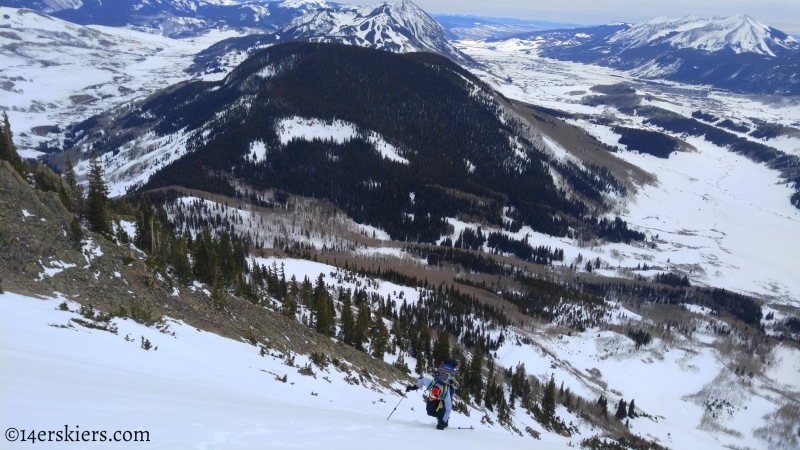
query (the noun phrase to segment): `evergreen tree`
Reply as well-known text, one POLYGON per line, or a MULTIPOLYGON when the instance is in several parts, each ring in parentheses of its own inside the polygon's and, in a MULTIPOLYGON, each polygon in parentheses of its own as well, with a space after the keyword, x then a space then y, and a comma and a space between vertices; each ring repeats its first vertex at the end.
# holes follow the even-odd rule
POLYGON ((494 376, 493 374, 487 385, 486 392, 484 398, 484 406, 491 411, 493 411, 493 405, 495 400, 494 397, 496 389, 496 385, 494 376))
POLYGON ((155 250, 154 230, 155 226, 154 221, 154 214, 151 201, 148 194, 144 193, 137 206, 134 223, 135 227, 134 245, 138 248, 152 255, 155 250))
POLYGON ((549 419, 553 419, 555 417, 556 399, 555 397, 556 391, 554 378, 551 374, 551 378, 546 387, 544 393, 541 403, 542 411, 549 419))
POLYGON ((86 213, 86 217, 90 230, 100 233, 110 234, 110 223, 106 204, 108 195, 108 190, 104 178, 103 170, 99 160, 97 153, 93 151, 90 161, 88 178, 89 184, 89 188, 87 196, 86 213))
POLYGON ((71 211, 81 214, 83 213, 83 192, 82 187, 77 182, 77 178, 70 158, 68 154, 66 154, 63 177, 70 189, 72 207, 71 211))
POLYGON ((355 336, 355 322, 352 311, 352 305, 350 291, 348 290, 341 289, 339 293, 339 299, 342 304, 341 322, 342 332, 342 340, 349 345, 354 346, 355 336))
POLYGON ((437 366, 443 363, 444 359, 448 358, 450 354, 450 350, 449 335, 446 331, 441 331, 438 336, 435 344, 433 350, 433 355, 434 365, 437 366))
POLYGON ((324 283, 324 275, 320 273, 314 288, 314 308, 316 321, 315 324, 315 328, 317 332, 326 336, 330 336, 330 330, 332 318, 329 312, 328 303, 328 293, 324 283))
POLYGON ((402 372, 406 374, 410 374, 410 371, 408 367, 405 362, 404 356, 402 351, 400 351, 397 360, 392 365, 402 372))
POLYGON ((69 235, 76 249, 81 249, 81 242, 84 236, 83 230, 80 222, 77 217, 73 217, 73 218, 69 226, 69 235))
POLYGON ((388 346, 390 335, 385 325, 383 317, 379 309, 375 314, 375 315, 370 332, 372 348, 372 356, 378 359, 382 360, 388 346))
POLYGON ((597 399, 597 404, 604 418, 607 418, 608 414, 607 404, 608 402, 606 398, 605 398, 602 394, 598 400, 597 399))
POLYGON ((359 350, 364 351, 371 321, 369 308, 366 304, 362 304, 359 308, 357 315, 355 324, 354 347, 359 350))
POLYGON ((284 304, 282 312, 286 317, 294 318, 297 313, 299 296, 300 291, 297 282, 296 278, 293 274, 288 284, 288 290, 284 304))
POLYGON ((628 407, 628 411, 627 416, 631 418, 636 418, 637 416, 635 412, 635 401, 636 400, 632 399, 628 407))
POLYGON ((415 369, 414 369, 416 374, 421 375, 425 373, 426 367, 424 363, 424 359, 422 354, 418 352, 416 360, 415 369))
POLYGON ((476 404, 480 404, 482 399, 483 382, 482 379, 482 370, 483 354, 480 344, 475 349, 469 368, 468 376, 469 382, 470 393, 474 398, 476 404))
POLYGON ((615 416, 618 420, 621 420, 627 417, 627 406, 626 402, 622 399, 621 398, 619 404, 618 402, 617 410, 615 416))
POLYGON ((77 178, 69 154, 66 154, 64 168, 63 177, 67 184, 73 192, 75 194, 79 186, 77 182, 77 178))
POLYGON ((192 272, 188 257, 188 247, 186 242, 186 238, 174 238, 171 247, 172 252, 170 258, 174 274, 181 283, 188 284, 191 280, 191 274, 192 272))
POLYGON ((24 178, 26 177, 22 161, 13 142, 13 134, 11 130, 7 113, 3 111, 3 123, 0 127, 0 160, 7 160, 17 172, 24 178))

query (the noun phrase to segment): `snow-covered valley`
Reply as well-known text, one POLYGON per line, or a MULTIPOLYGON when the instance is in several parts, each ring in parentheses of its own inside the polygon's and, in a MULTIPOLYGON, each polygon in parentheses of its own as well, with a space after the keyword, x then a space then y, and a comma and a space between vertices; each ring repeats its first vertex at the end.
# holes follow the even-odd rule
MULTIPOLYGON (((635 196, 620 203, 616 213, 651 236, 658 236, 658 249, 634 248, 612 244, 590 249, 575 247, 566 253, 574 258, 577 252, 606 260, 613 266, 629 267, 642 263, 655 264, 686 275, 695 283, 738 290, 776 302, 797 305, 800 300, 800 257, 800 212, 788 202, 793 190, 779 177, 780 173, 698 138, 683 138, 697 150, 693 152, 679 152, 665 159, 637 152, 620 152, 613 154, 657 176, 656 184, 640 186, 635 196)), ((536 41, 509 40, 501 43, 462 41, 457 44, 460 49, 489 68, 484 72, 476 72, 507 97, 590 117, 616 116, 628 126, 646 129, 655 129, 643 123, 643 118, 625 114, 610 106, 590 106, 580 101, 593 86, 629 83, 647 99, 643 102, 690 117, 695 110, 709 111, 738 121, 761 120, 790 126, 800 124, 800 102, 792 97, 779 100, 749 97, 670 82, 660 84, 642 83, 630 74, 612 69, 538 57, 536 41)), ((570 119, 604 144, 617 147, 619 137, 609 126, 597 124, 587 119, 570 119)), ((800 154, 800 136, 786 136, 766 142, 790 154, 800 154)), ((550 242, 543 236, 531 242, 550 242)))
MULTIPOLYGON (((184 39, 174 39, 155 34, 115 27, 77 25, 30 10, 0 7, 0 47, 4 62, 0 72, 0 106, 9 113, 22 156, 32 158, 42 154, 37 151, 40 144, 52 140, 55 135, 48 136, 56 126, 63 128, 115 107, 142 99, 158 90, 191 78, 184 70, 191 65, 195 54, 214 43, 227 38, 241 36, 241 32, 232 30, 215 30, 201 36, 184 39)), ((205 76, 215 79, 225 74, 213 74, 205 76)))

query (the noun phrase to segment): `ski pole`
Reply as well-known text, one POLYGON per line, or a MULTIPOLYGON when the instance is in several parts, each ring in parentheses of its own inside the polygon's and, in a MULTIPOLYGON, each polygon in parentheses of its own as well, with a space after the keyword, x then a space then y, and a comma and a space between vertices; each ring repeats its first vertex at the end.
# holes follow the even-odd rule
POLYGON ((399 405, 402 401, 402 400, 406 398, 405 393, 401 398, 397 405, 393 410, 392 413, 391 412, 388 418, 387 416, 387 422, 396 410, 399 405))
POLYGON ((462 430, 474 430, 474 427, 472 426, 468 427, 457 427, 457 429, 462 430))

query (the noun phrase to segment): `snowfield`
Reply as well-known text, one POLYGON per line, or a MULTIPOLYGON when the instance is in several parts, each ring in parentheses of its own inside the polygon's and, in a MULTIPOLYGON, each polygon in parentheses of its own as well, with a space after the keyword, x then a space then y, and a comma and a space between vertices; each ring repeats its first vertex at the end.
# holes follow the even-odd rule
MULTIPOLYGON (((210 449, 262 448, 407 449, 421 445, 444 446, 456 445, 463 449, 512 448, 534 445, 533 439, 511 435, 506 430, 481 427, 479 416, 466 417, 455 412, 450 421, 452 427, 475 425, 476 431, 450 429, 440 433, 435 428, 435 421, 425 416, 423 400, 417 395, 404 399, 388 422, 387 418, 401 397, 384 389, 353 386, 342 380, 345 375, 334 370, 327 375, 332 382, 300 375, 295 367, 287 367, 281 359, 260 356, 256 347, 228 339, 170 320, 169 325, 175 337, 127 320, 117 320, 118 334, 84 328, 80 325, 58 328, 79 315, 57 309, 63 298, 42 300, 9 293, 0 295, 0 398, 0 421, 4 426, 29 431, 72 429, 122 431, 149 431, 150 442, 104 443, 107 448, 210 449), (143 350, 140 337, 150 340, 159 350, 143 350), (287 375, 286 384, 275 379, 287 375)), ((83 449, 95 444, 62 442, 50 445, 40 442, 38 446, 83 449)), ((552 450, 567 448, 559 442, 536 441, 537 448, 552 450)), ((27 448, 31 442, 4 443, 3 448, 27 448)), ((308 357, 296 356, 295 365, 305 365, 308 357)), ((76 303, 69 303, 71 310, 77 309, 76 303)))
MULTIPOLYGON (((360 137, 357 127, 351 123, 339 120, 335 120, 330 123, 317 119, 304 119, 296 116, 281 120, 276 127, 281 142, 284 146, 293 140, 328 140, 340 144, 360 137)), ((387 142, 375 131, 367 133, 366 140, 385 158, 404 164, 409 164, 409 161, 401 156, 396 148, 387 142)), ((259 161, 258 156, 254 160, 259 161)))

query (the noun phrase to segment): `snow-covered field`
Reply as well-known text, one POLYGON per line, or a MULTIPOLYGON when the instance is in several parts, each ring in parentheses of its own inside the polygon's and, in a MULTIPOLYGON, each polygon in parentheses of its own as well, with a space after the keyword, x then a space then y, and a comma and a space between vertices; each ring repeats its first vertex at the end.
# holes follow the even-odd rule
MULTIPOLYGON (((697 148, 697 152, 673 154, 668 160, 634 152, 615 154, 658 177, 658 184, 641 186, 637 194, 618 208, 619 215, 651 237, 658 235, 657 249, 611 244, 589 249, 577 247, 574 242, 540 235, 523 229, 522 234, 531 233, 531 245, 557 245, 564 248, 568 264, 579 252, 586 259, 599 257, 614 266, 631 267, 644 263, 687 275, 694 284, 721 287, 747 293, 776 302, 800 305, 800 212, 789 203, 792 190, 779 178, 779 173, 698 138, 685 138, 687 142, 697 148)), ((633 84, 641 94, 653 95, 647 103, 688 116, 699 109, 735 119, 756 118, 789 126, 800 122, 800 101, 793 99, 774 100, 753 98, 713 91, 701 87, 667 83, 656 85, 639 83, 630 74, 606 68, 537 57, 538 43, 513 39, 500 43, 461 41, 457 47, 489 68, 476 73, 508 97, 576 113, 598 115, 609 112, 627 121, 626 126, 644 127, 641 117, 627 116, 607 106, 596 107, 580 104, 581 96, 591 94, 590 87, 625 82, 633 84)), ((606 144, 617 145, 618 137, 608 127, 579 120, 574 122, 606 144)), ((789 153, 800 154, 800 137, 784 137, 765 142, 789 153)), ((612 268, 604 272, 610 275, 618 272, 612 268)))

